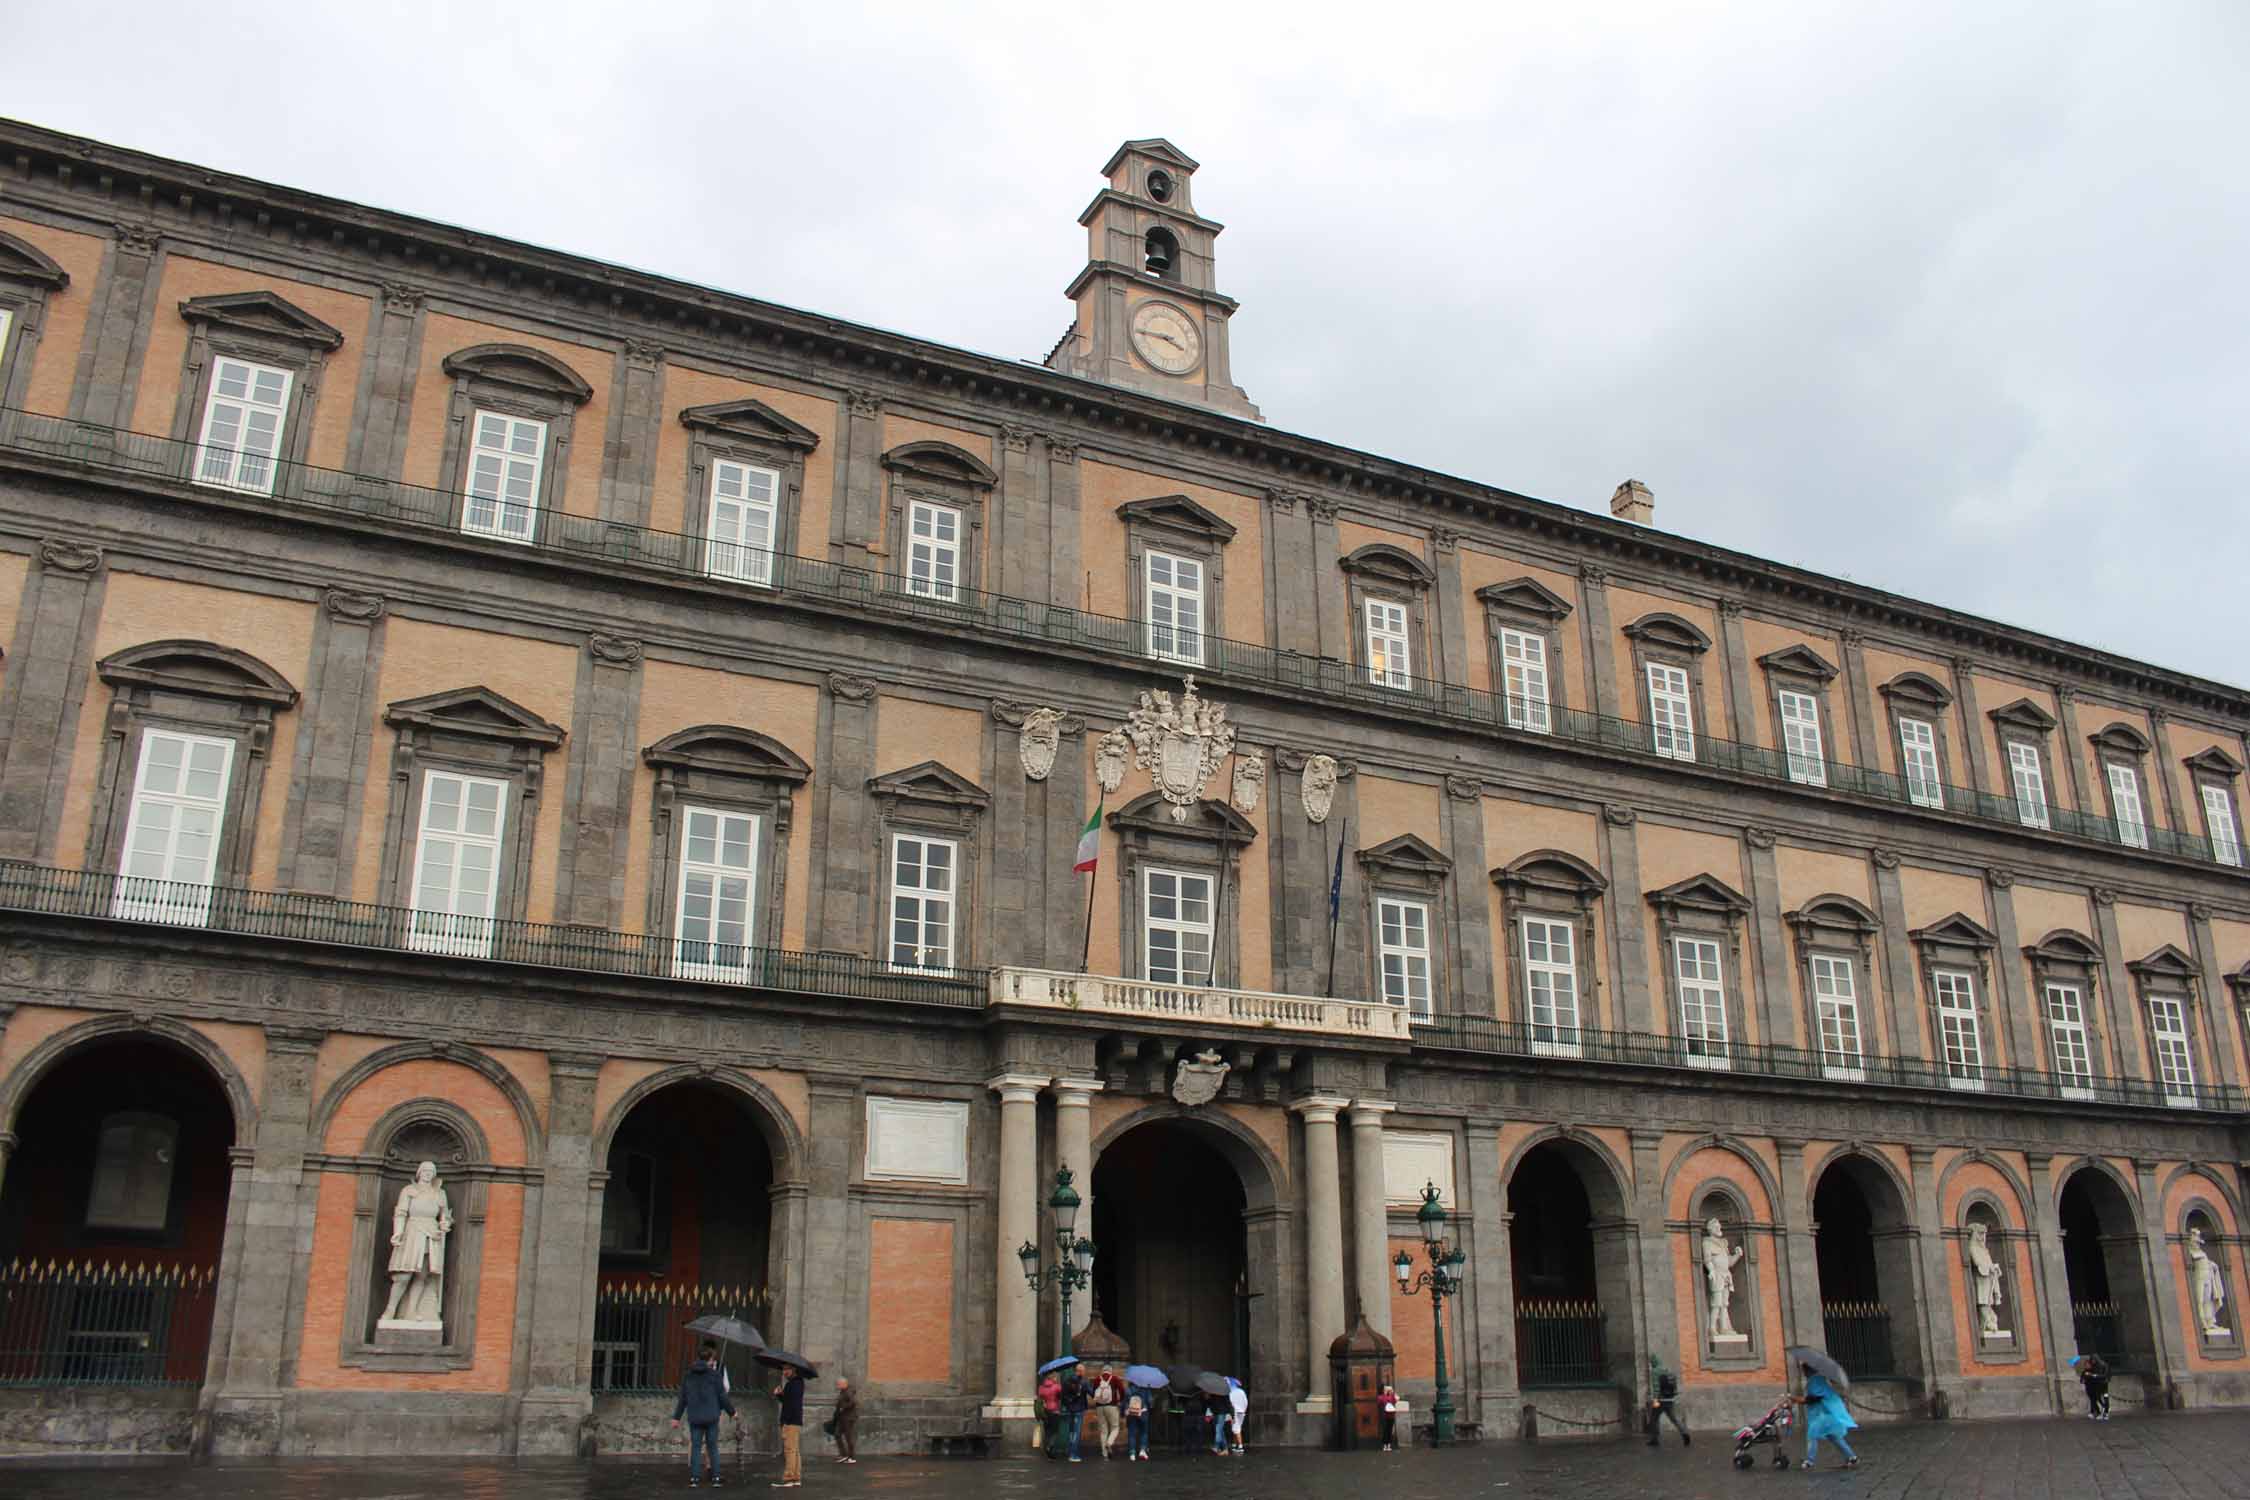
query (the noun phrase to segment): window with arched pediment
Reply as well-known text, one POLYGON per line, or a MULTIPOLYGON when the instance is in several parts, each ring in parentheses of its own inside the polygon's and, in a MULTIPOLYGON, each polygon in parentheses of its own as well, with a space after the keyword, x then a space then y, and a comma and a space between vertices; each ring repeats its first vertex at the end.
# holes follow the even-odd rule
POLYGON ((1384 543, 1368 543, 1341 559, 1338 565, 1345 574, 1354 627, 1351 633, 1356 678, 1369 686, 1403 692, 1423 691, 1433 675, 1426 605, 1437 574, 1428 562, 1401 547, 1384 543))
POLYGON ((1510 998, 1505 1017, 1525 1029, 1533 1052, 1543 1055, 1580 1056, 1583 1050, 1583 1030, 1601 1026, 1595 914, 1608 882, 1589 862, 1560 850, 1544 849, 1529 853, 1489 873, 1502 901, 1502 922, 1509 949, 1507 968, 1510 998))
POLYGON ((447 354, 440 366, 451 382, 439 471, 441 485, 459 497, 454 523, 466 534, 522 544, 540 541, 551 516, 562 509, 575 414, 592 398, 593 387, 560 358, 528 345, 489 343, 447 354))
POLYGON ((763 587, 780 586, 786 559, 794 555, 807 455, 819 444, 818 434, 758 400, 744 399, 682 409, 678 419, 689 433, 686 491, 690 533, 703 538, 702 571, 711 578, 763 587))
POLYGON ((2048 1065, 2062 1097, 2083 1100, 2094 1098, 2095 1080, 2105 1055, 2099 1002, 2104 955, 2092 939, 2082 934, 2058 928, 2023 949, 2038 997, 2048 1065))
POLYGON ((1796 939, 1799 987, 1804 1007, 1804 1032, 1819 1057, 1823 1076, 1850 1082, 1863 1081, 1875 1014, 1873 941, 1881 921, 1865 903, 1846 895, 1832 893, 1814 898, 1785 917, 1796 939))
POLYGON ((886 476, 887 546, 895 587, 909 596, 939 604, 960 603, 982 586, 985 507, 999 478, 988 464, 953 444, 933 440, 906 443, 886 451, 880 460, 886 476))
POLYGON ((1709 721, 1702 668, 1712 643, 1707 633, 1676 614, 1655 611, 1622 628, 1630 642, 1649 749, 1658 756, 1689 762, 1699 759, 1699 737, 1708 733, 1709 721))
POLYGON ((1946 807, 1952 780, 1947 722, 1954 700, 1952 692, 1935 678, 1921 671, 1906 671, 1879 688, 1887 706, 1899 769, 1898 774, 1908 801, 1917 806, 1941 810, 1946 807))
POLYGON ((1187 808, 1185 821, 1175 821, 1160 794, 1150 791, 1109 816, 1105 825, 1117 838, 1123 959, 1127 977, 1186 988, 1233 987, 1239 984, 1239 922, 1232 919, 1244 852, 1257 837, 1257 826, 1223 802, 1207 799, 1187 808))
POLYGON ((680 977, 736 983, 757 983, 763 952, 781 945, 795 793, 810 778, 810 765, 775 739, 744 728, 712 724, 683 729, 642 750, 642 758, 654 773, 648 931, 669 936, 671 972, 680 977))
POLYGON ((1752 905, 1745 896, 1711 874, 1696 875, 1646 894, 1656 913, 1674 1033, 1683 1061, 1692 1067, 1731 1069, 1734 1044, 1745 1036, 1745 968, 1742 951, 1743 927, 1752 905))
POLYGON ((69 285, 69 274, 47 254, 18 236, 0 232, 0 406, 12 410, 24 410, 30 389, 30 380, 49 299, 69 285))

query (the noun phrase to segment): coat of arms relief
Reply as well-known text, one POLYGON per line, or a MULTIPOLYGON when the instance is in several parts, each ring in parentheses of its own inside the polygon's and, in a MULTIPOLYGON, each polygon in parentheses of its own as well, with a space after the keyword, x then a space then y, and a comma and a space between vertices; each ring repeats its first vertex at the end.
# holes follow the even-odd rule
POLYGON ((1177 1102, 1192 1107, 1207 1103, 1216 1097, 1231 1067, 1216 1050, 1203 1049, 1191 1060, 1182 1059, 1178 1064, 1171 1092, 1177 1102))
POLYGON ((1207 784, 1234 749, 1235 729, 1226 722, 1226 708, 1200 699, 1192 676, 1184 678, 1184 691, 1177 704, 1166 690, 1143 691, 1137 707, 1129 714, 1123 731, 1133 746, 1134 765, 1149 774, 1175 822, 1186 823, 1190 809, 1202 800, 1207 784))

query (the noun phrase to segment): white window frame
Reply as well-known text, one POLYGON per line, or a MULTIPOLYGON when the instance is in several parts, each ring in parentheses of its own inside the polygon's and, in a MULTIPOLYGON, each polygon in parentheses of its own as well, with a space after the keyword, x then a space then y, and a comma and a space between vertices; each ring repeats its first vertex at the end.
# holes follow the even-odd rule
POLYGON ((226 355, 214 355, 198 441, 194 472, 196 484, 256 494, 271 494, 275 485, 294 374, 288 370, 226 355), (245 440, 260 416, 270 421, 269 445, 261 451, 245 440), (227 396, 221 387, 230 370, 242 372, 244 395, 227 396), (230 415, 236 424, 234 442, 215 441, 217 422, 230 415), (256 396, 261 376, 277 378, 280 390, 269 402, 256 396))
POLYGON ((1432 948, 1429 907, 1424 903, 1379 895, 1376 900, 1378 961, 1383 997, 1388 1004, 1407 1010, 1412 1021, 1429 1021, 1433 1014, 1432 948))
POLYGON ((2050 979, 2042 985, 2042 1002, 2048 1025, 2052 1058, 2057 1079, 2074 1079, 2078 1081, 2057 1084, 2061 1097, 2076 1100, 2094 1099, 2091 1038, 2085 1019, 2085 991, 2080 984, 2050 979))
POLYGON ((415 852, 411 868, 407 946, 412 951, 462 957, 489 958, 494 943, 511 786, 506 780, 432 768, 424 771, 415 852), (497 792, 491 834, 473 833, 466 828, 432 829, 430 819, 435 800, 431 790, 441 779, 458 785, 463 826, 474 789, 487 786, 497 792), (483 912, 463 909, 461 851, 473 848, 489 852, 491 882, 483 912), (433 840, 449 842, 453 847, 447 878, 446 905, 425 906, 423 898, 436 849, 433 840))
POLYGON ((1363 618, 1366 635, 1366 653, 1368 680, 1373 686, 1409 691, 1413 685, 1411 638, 1411 611, 1406 603, 1388 599, 1369 598, 1364 600, 1363 618))
POLYGON ((1552 719, 1547 642, 1541 635, 1503 627, 1499 633, 1503 660, 1503 689, 1505 721, 1509 727, 1540 733, 1552 732, 1552 719))
POLYGON ((2214 857, 2220 863, 2239 868, 2244 865, 2244 852, 2232 796, 2229 788, 2205 784, 2200 788, 2214 857))
POLYGON ((2104 767, 2113 807, 2114 822, 2120 842, 2127 846, 2145 850, 2149 847, 2149 832, 2139 775, 2133 767, 2111 761, 2104 767))
POLYGON ((1824 748, 1821 731, 1819 700, 1813 695, 1790 689, 1776 689, 1776 697, 1789 779, 1796 783, 1818 787, 1827 786, 1824 748))
POLYGON ((1695 731, 1691 682, 1687 669, 1668 663, 1648 662, 1645 671, 1649 707, 1652 749, 1658 756, 1689 762, 1696 761, 1695 731))
POLYGON ((1201 666, 1205 660, 1208 566, 1203 559, 1152 549, 1143 554, 1143 577, 1148 651, 1151 657, 1184 665, 1201 666), (1193 574, 1192 584, 1183 579, 1183 572, 1193 574), (1160 580, 1160 570, 1168 576, 1160 580))
POLYGON ((892 835, 887 870, 889 899, 886 903, 884 939, 892 972, 950 975, 955 969, 960 910, 960 845, 957 840, 924 834, 899 832, 892 835), (943 883, 933 883, 931 852, 945 850, 943 883), (899 935, 901 921, 913 923, 914 942, 902 944, 899 935), (913 879, 902 878, 901 865, 911 848, 913 879), (933 918, 932 906, 941 909, 933 918))
POLYGON ((1814 993, 1814 1010, 1823 1077, 1859 1083, 1865 1080, 1864 1046, 1856 993, 1856 962, 1848 956, 1835 954, 1812 954, 1807 964, 1814 993))
POLYGON ((1519 921, 1526 982, 1526 1016, 1534 1055, 1577 1057, 1583 1055, 1582 1012, 1575 963, 1578 929, 1571 921, 1528 915, 1519 921), (1547 954, 1543 959, 1533 945, 1535 935, 1547 954))
POLYGON ((548 422, 479 408, 471 412, 461 525, 462 533, 524 545, 535 542, 549 435, 548 422), (510 483, 520 478, 529 499, 519 504, 506 499, 510 483), (486 444, 487 423, 498 424, 497 431, 502 440, 498 446, 486 444), (528 433, 532 447, 528 458, 520 451, 519 440, 528 433), (516 511, 521 511, 521 527, 506 524, 516 511), (488 508, 490 515, 480 520, 477 508, 488 508), (483 468, 485 459, 496 467, 483 468))
POLYGON ((2149 1010, 2153 1057, 2167 1105, 2192 1108, 2197 1102, 2194 1059, 2187 1019, 2188 998, 2183 993, 2167 992, 2147 995, 2146 1000, 2149 1010))
POLYGON ((1987 1087, 1981 1043, 1981 1029, 1977 1011, 1975 976, 1965 969, 1941 968, 1932 970, 1932 983, 1936 998, 1940 1048, 1949 1087, 1966 1091, 1982 1091, 1987 1087))
POLYGON ((1680 1013, 1680 1035, 1685 1061, 1691 1066, 1720 1070, 1731 1069, 1723 947, 1717 938, 1675 936, 1673 940, 1675 972, 1680 1013))
POLYGON ((2044 781, 2044 772, 2038 748, 2029 742, 2010 738, 2005 744, 2011 779, 2011 786, 2021 826, 2043 829, 2051 827, 2044 781))
POLYGON ((1942 765, 1938 755, 1935 726, 1928 720, 1916 717, 1901 716, 1898 720, 1901 762, 1910 801, 1917 806, 1942 810, 1945 805, 1942 765))
POLYGON ((147 726, 142 730, 130 810, 116 878, 111 916, 124 920, 191 926, 208 925, 212 890, 216 883, 235 745, 233 740, 147 726), (208 818, 208 845, 201 874, 179 869, 183 821, 200 815, 208 818), (180 746, 181 790, 152 790, 149 777, 158 760, 153 750, 165 742, 180 746), (185 789, 197 750, 220 752, 217 791, 208 797, 185 789), (164 874, 134 874, 144 836, 154 836, 160 818, 166 828, 160 859, 164 874))
POLYGON ((1151 866, 1142 871, 1142 973, 1147 983, 1173 988, 1196 989, 1212 987, 1215 982, 1216 949, 1215 895, 1217 882, 1213 873, 1151 866), (1157 978, 1157 934, 1172 935, 1170 968, 1175 978, 1157 978), (1197 976, 1188 966, 1191 938, 1200 937, 1207 958, 1203 975, 1197 976), (1187 917, 1189 884, 1200 886, 1204 917, 1200 922, 1187 917), (1159 882, 1171 881, 1170 895, 1162 898, 1171 904, 1176 914, 1169 918, 1156 915, 1159 882))
POLYGON ((777 469, 718 457, 712 460, 706 527, 706 576, 763 588, 773 586, 779 521, 779 495, 783 477, 777 469), (753 542, 751 522, 763 518, 763 544, 753 542), (735 493, 723 493, 730 483, 735 493))
POLYGON ((923 499, 911 499, 905 521, 908 593, 949 603, 958 600, 961 588, 965 515, 959 508, 923 499), (950 536, 940 534, 950 522, 950 536))
POLYGON ((673 971, 677 978, 723 983, 750 983, 755 977, 758 857, 762 820, 754 813, 690 805, 680 809, 679 882, 675 893, 673 971), (708 905, 700 920, 709 930, 709 936, 690 937, 691 902, 708 905), (709 839, 714 858, 697 859, 694 852, 700 839, 709 839), (738 907, 731 922, 738 935, 732 943, 721 938, 730 924, 728 907, 738 907), (728 847, 739 846, 744 856, 739 865, 726 862, 728 847), (708 834, 698 829, 699 822, 709 824, 708 834), (739 835, 729 838, 730 827, 739 835))

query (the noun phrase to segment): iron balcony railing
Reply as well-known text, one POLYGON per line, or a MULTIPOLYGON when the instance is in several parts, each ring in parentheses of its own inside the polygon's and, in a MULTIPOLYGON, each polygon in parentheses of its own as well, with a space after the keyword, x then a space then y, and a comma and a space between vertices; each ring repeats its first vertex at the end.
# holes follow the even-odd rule
POLYGON ((1888 1378, 1897 1374, 1891 1334, 1891 1313, 1885 1304, 1862 1301, 1823 1303, 1822 1313, 1827 1352, 1853 1377, 1888 1378))
POLYGON ((1518 1303, 1516 1310, 1517 1358, 1520 1383, 1525 1389, 1606 1384, 1610 1376, 1603 1349, 1603 1316, 1597 1301, 1587 1299, 1529 1299, 1518 1303))
POLYGON ((1933 782, 1909 782, 1891 773, 1699 733, 1679 735, 1643 722, 1514 697, 1474 686, 1417 679, 1405 687, 1381 685, 1352 662, 1162 627, 1153 641, 1149 622, 742 546, 716 537, 663 531, 565 512, 514 507, 453 491, 273 459, 249 468, 252 485, 198 480, 199 471, 243 476, 245 465, 203 467, 209 451, 201 443, 0 407, 0 449, 90 469, 205 490, 289 512, 316 511, 424 533, 561 556, 605 570, 627 569, 722 586, 749 598, 776 595, 838 607, 859 615, 1119 658, 1323 699, 1404 711, 1429 720, 1534 741, 1560 741, 1831 794, 1935 811, 2011 830, 2029 828, 2177 857, 2240 866, 2241 854, 2221 861, 2208 837, 2146 825, 2126 832, 2110 817, 2057 806, 2024 807, 2011 797, 1933 782))
POLYGON ((0 861, 0 910, 200 928, 216 932, 616 975, 961 1008, 983 1008, 990 980, 984 969, 896 972, 881 961, 850 954, 685 942, 670 938, 582 926, 467 917, 318 896, 177 883, 0 861))
POLYGON ((1865 1056, 1841 1070, 1834 1052, 1775 1044, 1754 1044, 1580 1027, 1556 1041, 1557 1028, 1465 1014, 1447 1014, 1414 1023, 1411 1040, 1419 1048, 1667 1068, 1846 1084, 1853 1086, 1875 1085, 2087 1103, 2240 1112, 2250 1107, 2250 1095, 2237 1086, 2089 1077, 1986 1064, 1966 1068, 1937 1060, 1865 1056))
POLYGON ((0 1270, 0 1386, 107 1385, 154 1386, 199 1384, 204 1377, 214 1302, 215 1271, 205 1266, 42 1261, 15 1261, 0 1270))

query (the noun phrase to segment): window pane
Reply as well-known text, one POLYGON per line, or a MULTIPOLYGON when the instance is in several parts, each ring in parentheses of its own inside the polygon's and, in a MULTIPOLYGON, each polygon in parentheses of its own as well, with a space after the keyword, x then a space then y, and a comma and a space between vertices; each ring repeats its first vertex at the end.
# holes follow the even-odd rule
POLYGON ((1501 637, 1504 671, 1503 685, 1507 721, 1509 726, 1547 733, 1551 728, 1545 639, 1512 630, 1502 630, 1501 637))
POLYGON ((1902 762, 1911 801, 1920 806, 1942 808, 1944 801, 1934 728, 1930 723, 1918 719, 1902 718, 1899 722, 1902 762))
POLYGON ((1657 754, 1671 758, 1693 761, 1696 757, 1689 677, 1683 669, 1651 662, 1647 667, 1652 747, 1657 754))
POLYGON ((2017 803, 2020 821, 2027 826, 2046 828, 2049 822, 2042 767, 2038 750, 2035 746, 2019 741, 2010 741, 2008 751, 2015 799, 2017 803))
POLYGON ((234 742, 147 728, 142 735, 112 914, 121 919, 203 925, 208 919, 234 742))
POLYGON ((1788 691, 1777 694, 1789 777, 1795 782, 1818 786, 1826 785, 1824 750, 1820 727, 1818 701, 1810 695, 1788 691))
POLYGON ((2214 856, 2219 862, 2239 867, 2244 863, 2242 846, 2231 793, 2227 787, 2206 785, 2201 790, 2214 856))
POLYGON ((1212 983, 1213 881, 1209 875, 1152 869, 1143 874, 1145 974, 1151 983, 1203 986, 1212 983))
POLYGON ((2124 844, 2140 848, 2148 847, 2148 837, 2137 773, 2132 767, 2114 764, 2106 768, 2119 837, 2124 844))

